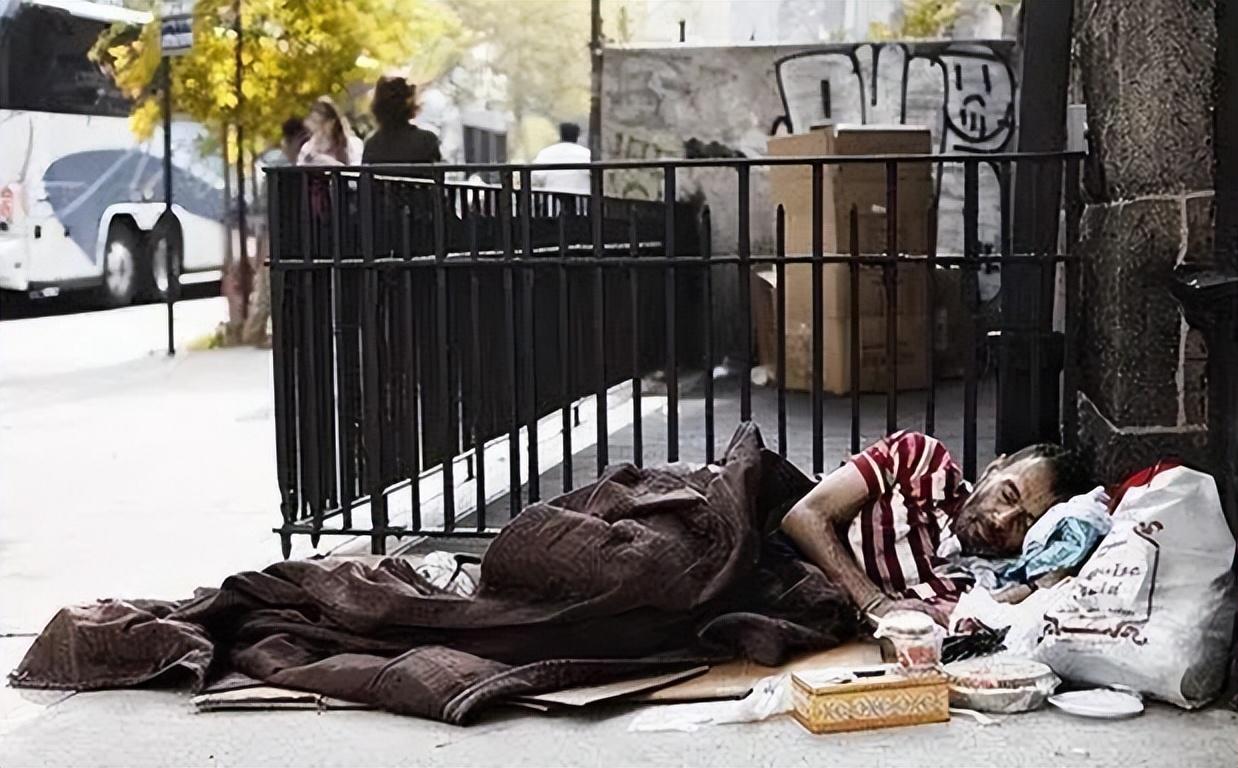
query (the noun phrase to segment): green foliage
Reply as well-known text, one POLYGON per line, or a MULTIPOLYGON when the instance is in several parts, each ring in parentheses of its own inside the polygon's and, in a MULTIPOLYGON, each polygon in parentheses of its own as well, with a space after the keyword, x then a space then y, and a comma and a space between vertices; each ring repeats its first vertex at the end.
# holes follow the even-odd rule
MULTIPOLYGON (((468 49, 461 52, 458 62, 462 69, 474 72, 490 71, 504 79, 502 103, 493 106, 511 111, 517 126, 509 151, 512 157, 528 157, 547 141, 544 124, 550 120, 550 141, 554 137, 553 122, 583 117, 589 111, 591 62, 589 53, 591 12, 589 0, 445 0, 469 30, 468 49)), ((602 0, 603 34, 608 42, 630 43, 642 6, 630 0, 602 0)), ((468 93, 473 97, 485 102, 483 93, 468 93)), ((482 76, 480 85, 483 90, 487 79, 482 76)))
POLYGON ((893 26, 877 22, 870 24, 869 38, 876 41, 902 39, 923 39, 944 37, 951 26, 960 15, 960 0, 903 0, 902 15, 901 21, 893 26))
POLYGON ((554 119, 577 116, 587 111, 589 103, 590 63, 589 59, 590 5, 584 0, 451 0, 450 6, 472 33, 470 41, 474 46, 471 56, 482 61, 463 62, 467 67, 477 63, 506 78, 506 105, 518 118, 527 114, 539 114, 554 119))
MULTIPOLYGON (((458 18, 431 0, 242 0, 244 108, 238 113, 234 79, 235 65, 234 0, 197 0, 194 7, 194 47, 190 54, 172 59, 174 108, 209 127, 216 136, 228 125, 241 124, 256 147, 277 141, 281 122, 291 115, 304 115, 315 98, 327 94, 343 99, 347 85, 371 81, 388 68, 400 67, 419 77, 435 77, 449 64, 465 35, 458 18)), ((90 56, 110 73, 120 88, 137 102, 130 120, 138 136, 148 136, 159 122, 158 76, 160 60, 158 20, 138 30, 119 24, 102 33, 90 56)))

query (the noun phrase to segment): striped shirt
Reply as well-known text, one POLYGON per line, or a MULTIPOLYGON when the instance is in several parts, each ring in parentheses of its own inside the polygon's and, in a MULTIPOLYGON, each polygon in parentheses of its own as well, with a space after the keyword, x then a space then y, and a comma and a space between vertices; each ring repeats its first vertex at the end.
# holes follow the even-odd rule
POLYGON ((868 497, 848 529, 848 545, 870 580, 892 599, 954 600, 971 585, 968 579, 935 574, 934 570, 948 563, 937 555, 937 549, 952 520, 970 492, 961 470, 940 441, 916 432, 903 431, 882 439, 850 460, 867 483, 868 497))

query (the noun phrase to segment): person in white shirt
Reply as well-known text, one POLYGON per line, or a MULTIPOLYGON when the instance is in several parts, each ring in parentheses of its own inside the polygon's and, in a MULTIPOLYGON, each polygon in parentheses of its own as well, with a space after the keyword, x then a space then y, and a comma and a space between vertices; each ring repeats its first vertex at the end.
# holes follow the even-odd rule
POLYGON ((324 96, 317 99, 304 123, 310 136, 300 150, 297 160, 297 165, 357 165, 362 161, 363 144, 352 131, 348 121, 330 97, 324 96))
MULTIPOLYGON (((560 141, 541 150, 533 160, 533 164, 586 163, 591 162, 591 153, 588 148, 577 143, 580 135, 580 127, 573 123, 563 123, 559 125, 560 141)), ((573 170, 555 170, 533 171, 531 177, 533 187, 550 191, 586 195, 590 193, 590 172, 587 168, 573 170)))

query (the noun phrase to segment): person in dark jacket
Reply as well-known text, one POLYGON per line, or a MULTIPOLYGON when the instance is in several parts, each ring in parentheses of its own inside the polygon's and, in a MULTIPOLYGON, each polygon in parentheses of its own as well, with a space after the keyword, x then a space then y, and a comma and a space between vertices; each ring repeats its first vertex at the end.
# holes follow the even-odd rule
POLYGON ((437 136, 431 132, 417 127, 411 123, 414 110, 415 88, 402 77, 381 77, 376 84, 371 110, 378 124, 378 129, 365 143, 362 159, 363 164, 410 163, 434 163, 442 160, 437 136))

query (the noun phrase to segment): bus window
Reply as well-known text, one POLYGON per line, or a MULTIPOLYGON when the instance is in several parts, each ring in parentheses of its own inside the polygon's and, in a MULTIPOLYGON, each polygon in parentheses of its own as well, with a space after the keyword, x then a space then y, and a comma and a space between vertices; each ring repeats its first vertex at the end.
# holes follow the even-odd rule
POLYGON ((105 22, 73 16, 53 8, 23 5, 9 18, 0 19, 0 75, 8 81, 0 85, 0 108, 5 109, 68 113, 123 117, 129 113, 131 104, 115 86, 111 79, 86 55, 106 26, 105 22))

